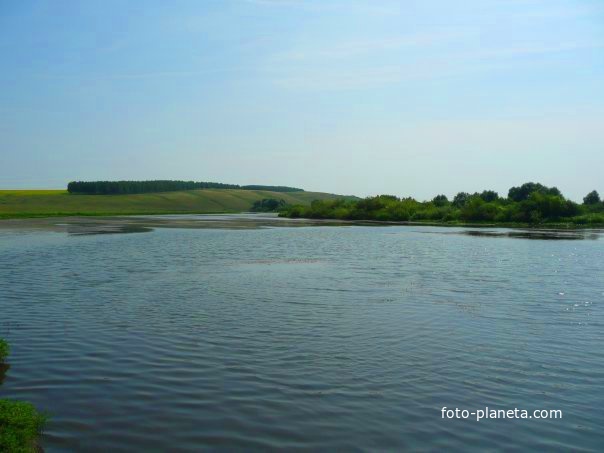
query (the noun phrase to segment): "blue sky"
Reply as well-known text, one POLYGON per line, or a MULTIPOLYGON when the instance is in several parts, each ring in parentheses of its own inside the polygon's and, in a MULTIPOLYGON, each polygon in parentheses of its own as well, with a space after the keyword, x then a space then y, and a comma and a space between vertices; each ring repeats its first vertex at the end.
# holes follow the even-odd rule
POLYGON ((556 186, 576 201, 593 188, 604 192, 604 1, 538 0, 324 0, 66 1, 0 0, 0 188, 60 188, 73 179, 188 179, 238 183, 287 184, 312 190, 361 195, 384 193, 427 199, 439 193, 493 189, 505 194, 510 186, 533 180, 556 186))

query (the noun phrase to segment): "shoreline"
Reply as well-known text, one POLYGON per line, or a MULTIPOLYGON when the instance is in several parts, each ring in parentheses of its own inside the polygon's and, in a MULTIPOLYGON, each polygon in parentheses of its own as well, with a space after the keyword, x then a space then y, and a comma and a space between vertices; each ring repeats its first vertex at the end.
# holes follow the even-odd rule
POLYGON ((347 222, 351 222, 357 224, 361 222, 374 225, 428 226, 445 227, 478 228, 495 228, 518 229, 543 230, 579 230, 600 229, 604 228, 604 223, 582 224, 575 224, 568 222, 559 222, 532 224, 530 223, 506 222, 502 223, 484 222, 462 222, 412 221, 392 221, 370 220, 344 220, 329 218, 314 218, 298 217, 298 219, 311 220, 325 220, 347 222))
POLYGON ((0 230, 38 230, 61 232, 77 235, 84 234, 119 233, 147 232, 157 228, 216 229, 252 229, 282 227, 336 226, 371 226, 386 227, 391 226, 461 228, 467 228, 487 231, 500 229, 511 230, 523 230, 533 233, 546 232, 580 232, 599 231, 604 229, 604 225, 580 225, 564 223, 531 224, 513 223, 468 223, 402 221, 352 220, 281 217, 276 213, 234 212, 210 212, 140 213, 104 215, 99 214, 35 216, 27 216, 7 218, 0 218, 0 230))

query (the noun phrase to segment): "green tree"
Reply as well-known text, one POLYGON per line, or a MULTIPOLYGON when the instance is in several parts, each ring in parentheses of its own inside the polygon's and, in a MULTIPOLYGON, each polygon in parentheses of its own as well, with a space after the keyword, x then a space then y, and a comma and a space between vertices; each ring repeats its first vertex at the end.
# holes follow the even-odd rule
POLYGON ((509 189, 508 196, 509 199, 516 202, 520 202, 528 199, 531 194, 537 192, 545 195, 562 196, 562 195, 558 188, 554 187, 547 187, 539 183, 528 182, 519 187, 513 187, 509 189))
POLYGON ((586 205, 593 205, 597 204, 601 202, 600 196, 596 190, 595 190, 587 194, 583 199, 583 203, 586 205))
POLYGON ((484 201, 488 203, 491 202, 496 201, 500 198, 497 192, 492 190, 484 190, 480 195, 480 196, 483 200, 484 201))
POLYGON ((461 218, 467 221, 494 221, 498 213, 498 207, 493 203, 487 203, 479 196, 473 196, 461 210, 461 218))
POLYGON ((444 195, 440 194, 442 195, 438 195, 432 199, 432 203, 436 206, 438 207, 442 207, 447 205, 450 203, 449 202, 448 198, 444 195))
POLYGON ((465 192, 458 192, 460 193, 456 194, 454 198, 452 203, 455 207, 459 208, 463 207, 467 203, 471 196, 469 193, 465 192))

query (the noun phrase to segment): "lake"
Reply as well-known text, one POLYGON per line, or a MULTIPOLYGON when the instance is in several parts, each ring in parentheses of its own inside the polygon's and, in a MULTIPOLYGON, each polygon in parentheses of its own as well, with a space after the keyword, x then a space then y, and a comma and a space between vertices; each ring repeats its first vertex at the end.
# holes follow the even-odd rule
POLYGON ((273 450, 372 451, 376 450, 467 451, 531 449, 550 451, 600 451, 604 445, 604 246, 601 231, 559 232, 413 226, 344 225, 276 219, 270 216, 170 216, 121 219, 49 219, 0 223, 0 335, 11 343, 10 367, 0 388, 0 397, 27 400, 53 415, 40 444, 48 451, 134 451, 273 450), (489 409, 562 410, 563 419, 443 419, 442 408, 472 410, 489 409))

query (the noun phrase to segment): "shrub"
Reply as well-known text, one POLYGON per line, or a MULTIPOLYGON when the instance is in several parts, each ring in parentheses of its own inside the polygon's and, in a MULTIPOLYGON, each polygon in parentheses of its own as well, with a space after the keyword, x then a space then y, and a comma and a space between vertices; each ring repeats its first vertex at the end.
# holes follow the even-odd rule
POLYGON ((6 400, 0 400, 0 451, 4 452, 19 453, 27 453, 37 451, 36 440, 42 430, 47 418, 44 414, 39 413, 32 404, 25 402, 6 400))
POLYGON ((253 212, 274 212, 282 209, 286 207, 286 202, 282 199, 275 199, 269 198, 271 199, 264 199, 255 201, 250 209, 253 212))
POLYGON ((407 221, 410 219, 411 215, 407 207, 403 206, 399 203, 391 205, 387 208, 391 219, 397 221, 407 221))
POLYGON ((586 214, 588 215, 577 216, 570 219, 571 222, 578 225, 597 224, 604 224, 604 214, 586 214))
POLYGON ((4 361, 9 354, 10 349, 8 344, 5 340, 1 339, 0 340, 0 363, 4 361))

